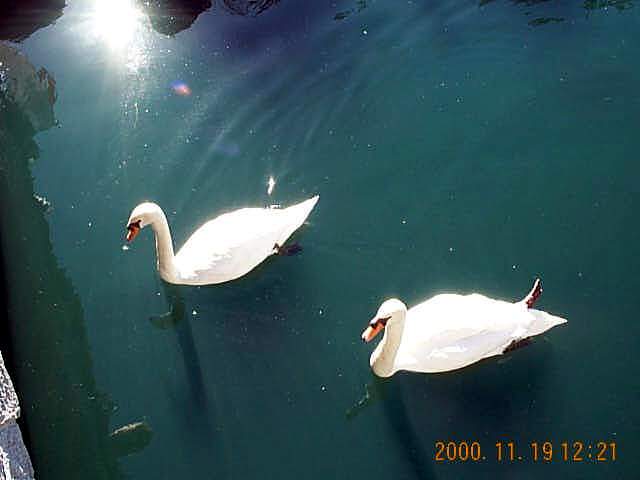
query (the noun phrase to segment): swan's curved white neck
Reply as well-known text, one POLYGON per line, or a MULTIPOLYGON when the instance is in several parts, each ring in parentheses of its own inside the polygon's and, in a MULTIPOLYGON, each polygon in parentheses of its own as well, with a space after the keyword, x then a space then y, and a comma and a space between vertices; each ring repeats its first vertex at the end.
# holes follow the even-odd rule
POLYGON ((162 278, 168 281, 176 280, 177 276, 177 270, 174 261, 174 253, 173 244, 170 231, 166 217, 163 210, 159 209, 155 213, 150 223, 155 235, 157 256, 157 268, 162 278))
POLYGON ((400 346, 405 323, 406 311, 402 311, 394 314, 394 321, 389 322, 385 328, 383 338, 372 353, 370 359, 370 364, 375 374, 381 377, 389 377, 395 373, 394 365, 397 353, 400 346))

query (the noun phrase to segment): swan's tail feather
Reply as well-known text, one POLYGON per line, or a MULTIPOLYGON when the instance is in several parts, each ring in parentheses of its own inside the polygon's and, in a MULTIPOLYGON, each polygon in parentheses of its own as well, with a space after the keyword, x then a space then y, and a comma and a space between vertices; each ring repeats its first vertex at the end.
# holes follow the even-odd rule
POLYGON ((291 206, 286 209, 295 212, 299 215, 301 219, 301 224, 306 219, 313 209, 317 203, 319 199, 319 195, 315 196, 297 204, 291 206))
POLYGON ((283 213, 286 213, 287 223, 278 242, 279 245, 283 245, 288 238, 303 224, 315 206, 319 199, 318 194, 316 196, 282 210, 283 213))
POLYGON ((566 319, 556 316, 540 310, 530 309, 527 311, 534 316, 534 320, 529 327, 528 332, 529 336, 533 336, 538 335, 556 326, 567 323, 566 319))

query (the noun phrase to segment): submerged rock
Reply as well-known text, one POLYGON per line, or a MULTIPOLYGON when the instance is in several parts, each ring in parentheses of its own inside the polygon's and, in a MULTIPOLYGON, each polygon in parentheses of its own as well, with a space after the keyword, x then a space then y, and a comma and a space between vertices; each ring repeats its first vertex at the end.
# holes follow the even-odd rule
POLYGON ((124 426, 117 429, 110 434, 110 441, 114 455, 117 457, 121 457, 142 451, 150 442, 153 435, 153 432, 150 426, 144 422, 136 422, 124 426))

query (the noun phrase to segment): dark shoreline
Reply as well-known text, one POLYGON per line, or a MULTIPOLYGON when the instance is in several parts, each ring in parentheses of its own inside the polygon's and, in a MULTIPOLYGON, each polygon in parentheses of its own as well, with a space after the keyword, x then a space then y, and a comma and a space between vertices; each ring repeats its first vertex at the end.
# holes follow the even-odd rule
POLYGON ((7 275, 5 274, 6 264, 2 246, 0 243, 0 310, 2 313, 0 328, 0 351, 4 360, 5 367, 12 379, 21 405, 21 415, 16 421, 20 428, 24 444, 30 453, 32 444, 26 418, 22 411, 22 399, 20 394, 20 390, 17 385, 17 379, 14 374, 17 370, 17 366, 15 360, 15 354, 11 329, 9 309, 8 294, 7 275))

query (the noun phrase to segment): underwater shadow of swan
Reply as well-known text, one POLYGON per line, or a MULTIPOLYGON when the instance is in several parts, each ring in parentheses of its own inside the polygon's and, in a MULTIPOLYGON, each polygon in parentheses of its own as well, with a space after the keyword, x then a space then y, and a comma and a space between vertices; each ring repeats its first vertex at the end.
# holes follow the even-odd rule
POLYGON ((414 398, 420 390, 432 406, 432 410, 445 413, 450 420, 439 427, 441 436, 446 433, 478 437, 488 431, 500 435, 521 431, 527 419, 526 413, 535 403, 539 409, 546 406, 539 402, 539 393, 543 387, 548 370, 546 366, 549 361, 548 345, 541 341, 537 341, 532 346, 526 347, 527 353, 517 350, 503 357, 487 359, 457 372, 428 376, 425 382, 418 382, 413 378, 406 380, 405 388, 410 398, 414 398), (464 424, 465 432, 451 432, 452 427, 464 424))
POLYGON ((401 445, 418 478, 434 478, 433 464, 435 441, 481 439, 488 434, 492 441, 502 436, 528 432, 535 423, 533 416, 528 414, 533 404, 538 408, 547 409, 536 394, 544 383, 549 359, 548 345, 539 341, 538 349, 529 357, 513 358, 517 351, 499 359, 488 359, 459 371, 431 375, 401 372, 388 379, 373 376, 373 380, 366 388, 366 395, 347 412, 348 420, 360 414, 371 404, 380 402, 394 434, 401 445), (525 417, 519 416, 518 411, 525 411, 525 417))
POLYGON ((273 328, 273 304, 267 298, 276 295, 282 283, 269 274, 257 278, 250 274, 248 281, 240 280, 226 284, 201 287, 180 286, 163 283, 164 294, 172 309, 169 313, 150 319, 155 328, 173 330, 183 357, 188 385, 186 405, 176 400, 176 409, 181 411, 193 437, 197 438, 200 448, 206 448, 211 458, 216 460, 211 468, 215 470, 216 476, 227 478, 234 464, 234 427, 229 422, 234 419, 223 415, 234 401, 228 394, 230 387, 229 381, 233 377, 233 386, 255 380, 252 370, 246 370, 247 365, 256 364, 255 359, 260 353, 256 347, 270 349, 278 338, 278 328, 273 328), (254 337, 246 335, 249 325, 256 327, 273 341, 262 342, 262 332, 254 337), (198 345, 207 345, 206 351, 198 351, 193 330, 198 337, 198 345), (221 370, 209 368, 216 365, 225 365, 221 370), (196 317, 191 315, 192 308, 198 312, 196 317), (256 306, 256 295, 262 299, 256 306), (247 342, 252 342, 252 348, 247 348, 247 342))
POLYGON ((433 458, 436 441, 477 441, 488 446, 506 436, 516 441, 524 435, 532 435, 541 418, 540 411, 546 411, 548 406, 539 400, 547 370, 544 365, 548 362, 543 347, 529 356, 517 351, 499 359, 486 360, 455 373, 429 376, 424 380, 409 375, 399 378, 401 394, 411 417, 411 421, 426 448, 430 449, 430 459, 433 458))
POLYGON ((377 384, 377 389, 382 389, 384 393, 382 401, 383 410, 398 441, 402 446, 406 457, 416 474, 416 478, 423 480, 436 478, 435 474, 431 466, 431 452, 426 448, 416 430, 407 409, 401 389, 396 388, 395 382, 399 379, 385 379, 374 377, 374 384, 377 384))
POLYGON ((431 466, 430 460, 431 456, 424 447, 421 439, 413 425, 402 393, 401 382, 398 376, 390 378, 383 378, 373 375, 372 381, 365 386, 365 395, 354 406, 347 410, 346 415, 348 421, 363 413, 366 408, 374 403, 381 402, 386 417, 398 442, 402 445, 405 456, 415 473, 417 478, 422 479, 436 478, 431 466))
MULTIPOLYGON (((165 297, 170 307, 167 313, 149 318, 153 326, 160 329, 172 329, 175 333, 177 342, 182 355, 188 384, 188 390, 193 406, 198 413, 198 421, 193 423, 204 433, 210 433, 214 431, 215 417, 215 404, 213 416, 211 410, 211 403, 207 396, 203 375, 200 357, 195 344, 190 318, 185 313, 185 296, 187 292, 185 287, 162 282, 165 297)), ((186 412, 193 410, 181 408, 186 412)))
POLYGON ((200 354, 195 344, 191 317, 186 310, 187 301, 192 302, 199 289, 188 286, 170 284, 162 281, 162 286, 170 310, 164 314, 150 317, 151 324, 158 329, 173 330, 183 359, 185 375, 188 387, 186 391, 188 395, 187 404, 177 399, 174 392, 169 392, 169 396, 173 401, 176 411, 180 411, 191 435, 197 440, 197 445, 207 451, 211 459, 222 459, 211 466, 211 474, 217 477, 227 478, 229 474, 227 469, 232 455, 230 448, 229 434, 220 411, 219 399, 216 394, 216 389, 220 385, 209 382, 209 389, 205 383, 200 354))
MULTIPOLYGON (((305 286, 302 278, 297 275, 302 275, 305 253, 303 240, 301 248, 296 242, 299 232, 295 232, 285 245, 303 249, 301 255, 287 256, 271 256, 244 276, 238 279, 218 285, 211 285, 198 288, 194 293, 194 301, 200 305, 214 306, 216 319, 224 330, 228 345, 251 343, 257 349, 268 351, 276 344, 281 349, 284 329, 289 326, 285 320, 292 307, 299 306, 305 286), (283 328, 279 329, 280 321, 283 328)), ((261 352, 256 349, 253 354, 261 352)))

